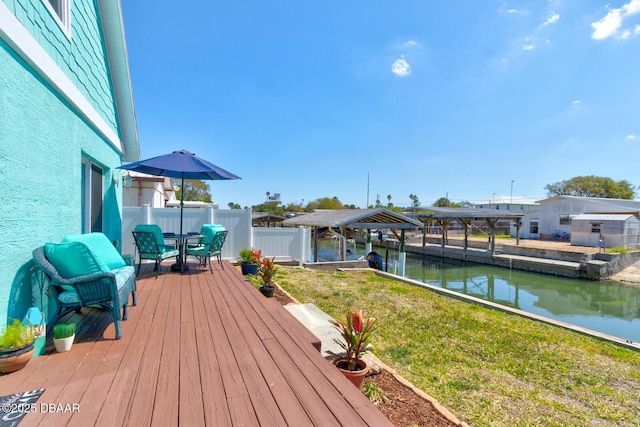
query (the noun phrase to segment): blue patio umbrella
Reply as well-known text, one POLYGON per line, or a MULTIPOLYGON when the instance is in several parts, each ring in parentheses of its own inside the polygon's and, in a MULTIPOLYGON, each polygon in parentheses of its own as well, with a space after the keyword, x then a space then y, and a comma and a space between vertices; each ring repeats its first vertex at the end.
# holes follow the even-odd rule
POLYGON ((121 166, 118 168, 126 170, 130 170, 157 176, 162 176, 181 179, 180 222, 180 234, 183 234, 184 179, 219 180, 241 179, 241 178, 205 160, 186 150, 180 150, 168 154, 155 157, 121 166))

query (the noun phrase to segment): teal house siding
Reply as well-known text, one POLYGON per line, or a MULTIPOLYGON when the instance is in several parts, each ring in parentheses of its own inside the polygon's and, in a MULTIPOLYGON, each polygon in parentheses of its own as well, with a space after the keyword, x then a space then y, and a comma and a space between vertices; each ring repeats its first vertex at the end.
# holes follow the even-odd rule
POLYGON ((96 227, 115 242, 121 242, 122 194, 121 173, 116 169, 124 160, 133 161, 140 157, 128 74, 126 54, 122 32, 104 31, 103 21, 120 22, 119 1, 71 1, 71 28, 66 33, 43 0, 1 0, 0 5, 0 187, 4 196, 0 204, 0 303, 0 332, 12 318, 22 319, 30 305, 39 306, 48 317, 56 310, 31 259, 33 249, 47 242, 59 242, 65 235, 89 232, 96 227), (99 216, 90 217, 93 210, 99 216))
POLYGON ((36 40, 92 105, 103 117, 115 131, 116 127, 116 114, 106 56, 100 28, 100 19, 95 8, 93 1, 81 0, 73 0, 71 12, 72 29, 69 36, 67 36, 46 4, 46 0, 14 0, 7 3, 8 8, 13 11, 22 25, 36 40))

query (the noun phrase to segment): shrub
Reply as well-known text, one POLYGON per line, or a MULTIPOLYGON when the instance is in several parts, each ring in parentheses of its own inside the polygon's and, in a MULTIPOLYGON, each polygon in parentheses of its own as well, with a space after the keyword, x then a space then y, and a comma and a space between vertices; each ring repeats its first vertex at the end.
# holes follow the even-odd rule
POLYGON ((23 347, 34 342, 36 333, 36 329, 31 325, 23 325, 17 318, 12 323, 7 325, 5 332, 0 337, 0 350, 9 350, 23 347))

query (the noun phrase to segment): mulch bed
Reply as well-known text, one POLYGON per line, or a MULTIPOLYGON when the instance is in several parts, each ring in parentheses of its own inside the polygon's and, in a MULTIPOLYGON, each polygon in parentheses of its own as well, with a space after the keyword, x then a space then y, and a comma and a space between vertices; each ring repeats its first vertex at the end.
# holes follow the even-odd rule
MULTIPOLYGON (((371 382, 376 384, 379 389, 383 391, 387 398, 387 400, 378 404, 377 405, 381 412, 397 427, 406 427, 410 426, 429 427, 455 426, 456 424, 447 418, 434 407, 432 403, 415 393, 415 392, 398 380, 389 372, 383 370, 380 374, 367 377, 366 382, 371 382)), ((284 305, 290 303, 296 303, 288 295, 276 286, 274 297, 277 301, 284 305)))
POLYGON ((426 427, 437 426, 453 426, 457 425, 445 417, 428 401, 419 396, 410 389, 400 382, 389 372, 382 370, 381 373, 367 378, 367 382, 374 382, 386 395, 387 401, 377 405, 380 410, 394 425, 399 427, 414 426, 426 427))

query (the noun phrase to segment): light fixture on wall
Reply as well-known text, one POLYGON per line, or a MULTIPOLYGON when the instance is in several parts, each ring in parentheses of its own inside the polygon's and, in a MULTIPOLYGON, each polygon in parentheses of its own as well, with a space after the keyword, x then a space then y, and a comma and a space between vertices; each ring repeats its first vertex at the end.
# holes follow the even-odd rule
POLYGON ((116 188, 118 186, 119 182, 118 178, 114 173, 113 178, 113 184, 116 188))
POLYGON ((123 177, 123 183, 124 187, 129 188, 132 186, 132 178, 127 170, 126 172, 125 170, 125 174, 123 177))

